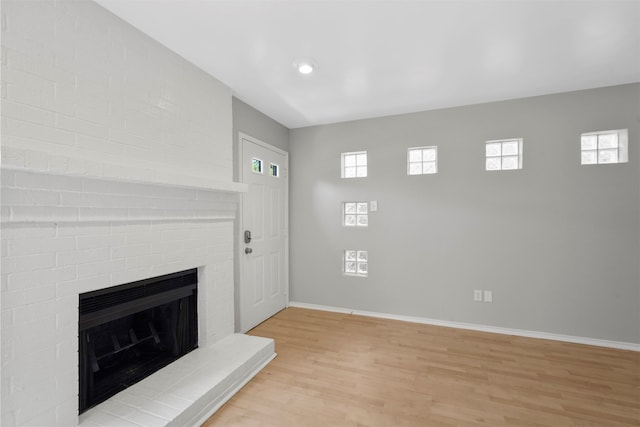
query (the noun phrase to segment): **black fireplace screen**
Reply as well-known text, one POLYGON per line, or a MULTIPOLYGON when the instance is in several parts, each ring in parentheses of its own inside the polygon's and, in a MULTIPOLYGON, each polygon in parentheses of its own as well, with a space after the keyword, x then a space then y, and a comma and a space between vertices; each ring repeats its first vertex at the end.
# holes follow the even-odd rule
POLYGON ((81 413, 148 376, 196 348, 197 344, 197 268, 176 273, 82 294, 79 303, 79 409, 81 413))

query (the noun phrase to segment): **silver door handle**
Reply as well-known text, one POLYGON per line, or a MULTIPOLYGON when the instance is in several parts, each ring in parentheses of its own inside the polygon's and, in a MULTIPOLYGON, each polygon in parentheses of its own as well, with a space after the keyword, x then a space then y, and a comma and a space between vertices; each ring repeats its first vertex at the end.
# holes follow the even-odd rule
POLYGON ((251 254, 252 252, 252 248, 246 247, 245 250, 245 254, 251 254))

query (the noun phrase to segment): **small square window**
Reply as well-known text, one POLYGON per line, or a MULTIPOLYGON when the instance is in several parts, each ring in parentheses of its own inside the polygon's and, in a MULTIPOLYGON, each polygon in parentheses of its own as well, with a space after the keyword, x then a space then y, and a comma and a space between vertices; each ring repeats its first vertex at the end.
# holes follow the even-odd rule
POLYGON ((270 176, 277 177, 279 177, 279 166, 276 164, 270 163, 270 176))
POLYGON ((416 147, 408 149, 407 172, 409 175, 432 174, 437 173, 437 149, 436 145, 431 147, 416 147))
POLYGON ((352 178, 367 177, 367 155, 366 151, 364 152, 358 152, 342 153, 341 157, 342 159, 342 167, 341 174, 342 178, 352 178))
POLYGON ((603 131, 597 132, 585 133, 581 135, 581 165, 596 164, 607 164, 624 163, 628 162, 628 129, 621 130, 603 131))
POLYGON ((504 140, 487 141, 485 147, 485 169, 488 171, 513 170, 522 169, 522 157, 523 139, 510 139, 504 140))
POLYGON ((368 252, 361 250, 344 250, 344 274, 349 275, 363 277, 367 277, 368 273, 368 252))
POLYGON ((343 205, 343 225, 347 227, 368 227, 368 202, 344 202, 343 205))
POLYGON ((256 173, 263 173, 263 164, 262 160, 256 158, 252 158, 252 171, 256 173))

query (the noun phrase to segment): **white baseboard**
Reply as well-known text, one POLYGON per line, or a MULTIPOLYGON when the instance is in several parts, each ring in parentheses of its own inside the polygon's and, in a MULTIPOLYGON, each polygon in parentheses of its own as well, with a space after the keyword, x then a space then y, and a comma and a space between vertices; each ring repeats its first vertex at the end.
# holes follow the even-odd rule
POLYGON ((447 327, 517 336, 558 341, 604 347, 640 352, 640 344, 566 335, 543 332, 524 330, 457 322, 418 317, 366 311, 350 309, 346 308, 303 303, 290 301, 289 306, 294 307, 333 312, 358 315, 424 324, 447 327))

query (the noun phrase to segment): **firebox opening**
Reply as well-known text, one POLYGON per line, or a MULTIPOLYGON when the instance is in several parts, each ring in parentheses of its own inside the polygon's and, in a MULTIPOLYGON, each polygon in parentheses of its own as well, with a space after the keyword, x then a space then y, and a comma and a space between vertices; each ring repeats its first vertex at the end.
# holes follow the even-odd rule
POLYGON ((79 348, 79 407, 81 413, 145 378, 191 351, 197 348, 197 269, 185 271, 87 293, 80 295, 79 348))

